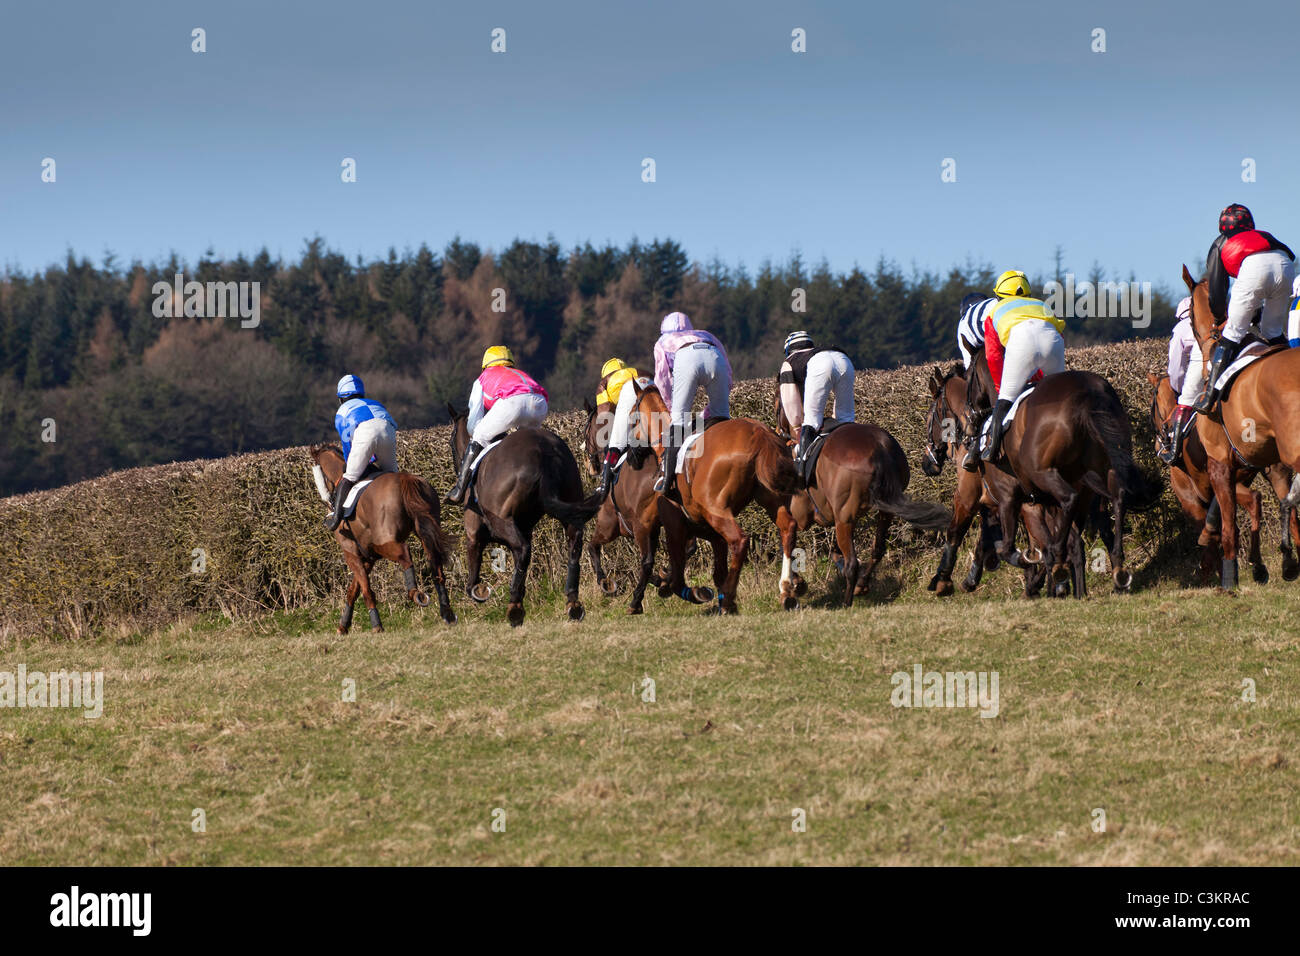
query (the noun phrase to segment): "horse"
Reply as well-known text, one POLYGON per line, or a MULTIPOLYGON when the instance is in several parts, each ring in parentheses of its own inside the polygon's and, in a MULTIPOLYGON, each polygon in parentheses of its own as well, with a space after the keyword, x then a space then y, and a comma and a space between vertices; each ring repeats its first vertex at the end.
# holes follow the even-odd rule
MULTIPOLYGON (((568 446, 553 432, 541 426, 528 426, 509 433, 483 458, 473 479, 473 492, 464 511, 468 578, 465 591, 474 602, 482 603, 489 599, 492 590, 480 581, 483 546, 494 541, 510 548, 514 559, 507 618, 512 627, 521 625, 526 617, 523 602, 527 571, 531 562, 533 529, 544 515, 554 517, 565 528, 568 550, 568 564, 565 588, 567 613, 570 620, 579 621, 586 615, 578 595, 583 528, 600 506, 600 499, 583 497, 583 487, 576 460, 568 446)), ((452 423, 449 441, 453 461, 460 461, 469 442, 467 414, 447 404, 452 423)))
MULTIPOLYGON (((1243 470, 1260 470, 1280 464, 1290 470, 1293 476, 1287 493, 1281 499, 1284 548, 1291 549, 1293 542, 1290 514, 1300 503, 1300 377, 1300 349, 1290 348, 1267 354, 1240 370, 1214 410, 1197 418, 1197 433, 1207 456, 1207 471, 1223 518, 1220 533, 1222 556, 1220 587, 1228 591, 1237 588, 1237 560, 1238 534, 1236 510, 1236 487, 1243 470)), ((1192 298, 1192 326, 1204 360, 1207 364, 1225 325, 1212 314, 1206 280, 1195 282, 1184 264, 1182 276, 1192 298)))
MULTIPOLYGON (((710 596, 707 589, 686 587, 684 576, 689 538, 695 535, 712 543, 714 558, 713 576, 717 601, 714 613, 737 614, 736 589, 749 550, 749 538, 737 520, 737 514, 753 501, 760 505, 779 528, 783 558, 779 590, 784 609, 791 610, 798 606, 797 596, 807 589, 802 577, 792 570, 792 555, 798 530, 790 509, 790 497, 803 489, 785 443, 772 429, 755 419, 737 418, 712 422, 683 457, 683 473, 667 476, 678 487, 680 503, 657 496, 659 519, 666 533, 670 565, 669 581, 658 588, 662 598, 675 594, 691 603, 706 603, 710 596)), ((663 454, 662 439, 671 415, 657 389, 638 389, 634 415, 634 441, 651 446, 658 456, 663 454)))
MULTIPOLYGON (((1118 594, 1130 590, 1133 575, 1124 568, 1123 523, 1126 509, 1142 510, 1155 504, 1161 487, 1143 476, 1132 457, 1132 440, 1127 416, 1116 392, 1103 378, 1089 371, 1070 370, 1045 377, 1024 400, 1004 437, 998 462, 977 461, 979 469, 999 508, 999 519, 1004 530, 1014 528, 1016 515, 1027 500, 1045 505, 1047 560, 1059 595, 1064 582, 1073 579, 1075 598, 1086 595, 1086 570, 1081 533, 1095 494, 1110 503, 1114 529, 1102 534, 1110 553, 1113 587, 1118 594)), ((983 348, 973 355, 967 390, 967 404, 976 411, 991 410, 997 397, 983 348)), ((1005 534, 996 547, 1000 558, 1013 566, 1024 567, 1027 558, 1014 548, 1014 535, 1005 534)))
MULTIPOLYGON (((901 445, 885 430, 867 422, 840 424, 825 436, 808 486, 792 498, 790 510, 800 531, 814 524, 834 528, 835 543, 842 560, 835 562, 845 579, 844 605, 851 608, 855 595, 866 593, 872 575, 886 551, 889 530, 895 517, 926 530, 948 525, 952 515, 940 505, 909 499, 904 493, 910 481, 910 469, 901 445), (853 542, 857 521, 874 509, 876 513, 874 539, 868 564, 861 565, 853 542)), ((775 403, 778 433, 793 441, 794 430, 786 416, 778 392, 775 403)))
MULTIPOLYGON (((1198 532, 1198 543, 1202 548, 1200 571, 1201 579, 1209 579, 1214 572, 1214 560, 1220 553, 1220 516, 1210 514, 1211 504, 1215 498, 1208 471, 1207 454, 1195 430, 1185 436, 1181 457, 1170 468, 1170 483, 1181 508, 1198 532)), ((1250 556, 1253 578, 1258 584, 1267 582, 1269 575, 1260 553, 1260 529, 1262 521, 1262 496, 1249 486, 1257 473, 1254 469, 1241 473, 1235 489, 1235 503, 1245 509, 1250 519, 1250 556)), ((1151 423, 1156 431, 1156 451, 1160 451, 1179 398, 1170 385, 1169 375, 1147 374, 1148 381, 1153 388, 1150 410, 1151 423)), ((1288 480, 1279 466, 1272 466, 1264 470, 1280 499, 1286 496, 1288 480)), ((1284 576, 1293 565, 1291 580, 1300 569, 1292 550, 1283 545, 1284 576)))
MULTIPOLYGON (((455 540, 440 527, 440 501, 431 486, 419 476, 406 472, 379 473, 359 497, 353 518, 342 521, 334 533, 352 575, 337 631, 341 635, 349 633, 355 600, 360 592, 367 606, 372 631, 384 631, 369 580, 369 572, 379 558, 395 562, 402 568, 408 597, 421 608, 430 604, 427 594, 418 587, 407 540, 413 531, 418 537, 432 566, 441 619, 450 624, 457 621, 448 597, 444 567, 455 540)), ((324 443, 309 446, 318 493, 329 505, 347 463, 339 445, 324 443)))
MULTIPOLYGON (((995 570, 1000 561, 996 548, 1003 531, 996 513, 997 503, 985 486, 981 474, 958 467, 951 519, 945 534, 945 543, 939 566, 926 588, 940 597, 953 594, 951 577, 958 550, 977 514, 980 519, 981 528, 970 569, 960 587, 969 594, 977 588, 984 572, 995 570)), ((921 462, 922 471, 929 477, 938 477, 950 456, 956 464, 966 446, 961 437, 971 431, 971 414, 967 401, 967 382, 962 364, 955 363, 945 371, 935 366, 927 383, 933 403, 926 419, 927 440, 921 462)), ((1038 555, 1046 535, 1041 506, 1025 502, 1021 509, 1021 519, 1038 555)), ((1031 597, 1040 592, 1045 580, 1045 571, 1038 562, 1024 568, 1026 596, 1031 597)))
MULTIPOLYGON (((659 471, 659 460, 652 448, 643 447, 630 449, 626 460, 619 470, 617 480, 595 517, 595 528, 586 548, 601 591, 610 597, 618 592, 618 584, 605 574, 601 560, 601 548, 622 535, 633 538, 641 557, 640 569, 628 609, 629 614, 642 614, 645 588, 653 580, 657 588, 667 580, 653 570, 661 527, 658 515, 657 494, 653 487, 659 471)), ((584 434, 584 452, 588 472, 594 476, 599 475, 607 443, 608 422, 613 410, 609 402, 594 406, 584 398, 584 408, 588 416, 584 434)), ((693 539, 688 554, 694 551, 693 539)))

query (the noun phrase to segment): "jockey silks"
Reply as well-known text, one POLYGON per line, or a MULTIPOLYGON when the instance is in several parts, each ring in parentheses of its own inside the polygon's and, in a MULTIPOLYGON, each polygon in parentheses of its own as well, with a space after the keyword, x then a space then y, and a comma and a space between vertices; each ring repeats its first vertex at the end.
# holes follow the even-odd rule
POLYGON ((545 389, 530 376, 518 369, 510 366, 493 366, 483 370, 478 380, 481 390, 483 408, 489 411, 495 402, 500 399, 521 394, 539 394, 549 399, 545 389))
POLYGON ((340 438, 345 459, 349 456, 353 437, 357 427, 363 422, 378 419, 385 420, 395 428, 395 423, 388 411, 378 402, 365 398, 352 398, 341 405, 336 412, 335 426, 340 438))

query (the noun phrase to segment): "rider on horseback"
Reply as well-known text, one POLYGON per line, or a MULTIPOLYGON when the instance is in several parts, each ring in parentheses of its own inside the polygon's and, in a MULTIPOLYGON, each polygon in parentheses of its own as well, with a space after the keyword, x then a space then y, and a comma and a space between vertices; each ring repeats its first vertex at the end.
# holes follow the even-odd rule
MULTIPOLYGON (((1064 371, 1064 320, 1053 315, 1042 300, 1031 298, 1027 278, 1022 271, 1006 271, 999 276, 994 288, 998 303, 985 317, 985 337, 986 357, 994 385, 998 392, 988 444, 981 456, 985 462, 995 460, 1000 451, 1005 416, 1030 379, 1041 371, 1045 376, 1064 371)), ((973 456, 968 455, 962 465, 970 471, 976 467, 973 456)))
POLYGON ((684 442, 696 392, 701 386, 706 389, 708 401, 704 417, 729 417, 729 395, 732 377, 731 368, 721 341, 707 331, 695 330, 686 314, 675 312, 664 317, 661 323, 661 334, 654 347, 655 367, 655 382, 664 401, 671 408, 671 426, 664 439, 663 470, 654 488, 671 499, 676 496, 675 470, 678 450, 684 442))
POLYGON ((1283 340, 1295 270, 1294 252, 1268 232, 1256 230, 1251 212, 1243 204, 1231 204, 1222 211, 1219 222, 1219 233, 1209 250, 1206 271, 1211 313, 1216 318, 1227 317, 1214 353, 1205 393, 1194 408, 1204 414, 1212 410, 1219 395, 1216 384, 1221 374, 1239 355, 1244 338, 1257 314, 1261 337, 1271 342, 1283 340), (1236 278, 1228 300, 1228 276, 1236 278))
POLYGON ((1178 403, 1171 417, 1169 445, 1157 455, 1165 464, 1172 465, 1180 459, 1185 438, 1192 419, 1193 405, 1200 394, 1204 378, 1204 367, 1196 341, 1191 319, 1191 296, 1180 300, 1176 311, 1177 321, 1173 329, 1169 346, 1167 369, 1171 388, 1178 394, 1178 403))
POLYGON ((482 361, 482 372, 471 389, 467 425, 471 439, 461 460, 457 482, 444 498, 448 503, 463 504, 467 493, 472 466, 479 453, 493 440, 514 428, 541 423, 548 411, 548 395, 544 388, 528 375, 516 368, 511 350, 504 346, 492 346, 485 351, 482 361))
POLYGON ((832 397, 832 420, 851 423, 855 420, 854 397, 854 368, 847 354, 837 350, 816 347, 812 338, 805 330, 789 333, 784 343, 785 360, 781 366, 778 378, 780 396, 786 419, 792 429, 800 422, 798 443, 795 452, 796 468, 805 479, 806 456, 823 422, 825 406, 828 394, 832 397))
POLYGON ((365 398, 363 381, 357 375, 345 375, 338 383, 336 392, 340 402, 334 424, 340 438, 346 465, 343 475, 336 486, 333 510, 324 520, 327 530, 334 531, 339 526, 348 493, 361 478, 372 458, 382 472, 397 472, 396 449, 396 425, 387 410, 378 402, 365 398))
POLYGON ((635 388, 624 388, 628 383, 641 377, 637 369, 626 365, 621 359, 611 358, 603 366, 601 372, 602 390, 597 396, 597 406, 609 404, 614 406, 614 413, 602 467, 601 477, 595 493, 604 496, 612 490, 616 480, 615 466, 626 449, 628 442, 630 414, 636 402, 635 388))

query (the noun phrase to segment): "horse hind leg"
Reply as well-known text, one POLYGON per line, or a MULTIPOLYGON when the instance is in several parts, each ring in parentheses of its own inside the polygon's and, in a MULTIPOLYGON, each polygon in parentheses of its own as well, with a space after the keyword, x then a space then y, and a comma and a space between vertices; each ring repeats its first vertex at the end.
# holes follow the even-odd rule
POLYGON ((337 630, 338 635, 346 635, 350 629, 355 601, 361 590, 359 580, 354 572, 346 590, 345 600, 337 630))
POLYGON ((566 602, 566 612, 570 620, 581 621, 585 616, 585 610, 579 598, 579 580, 583 538, 583 526, 580 522, 566 526, 565 530, 568 537, 569 555, 565 586, 566 602))
POLYGON ((844 607, 852 607, 860 568, 860 562, 857 556, 854 541, 854 526, 852 522, 837 521, 835 525, 835 535, 837 546, 843 558, 844 592, 843 601, 844 607))
POLYGON ((599 588, 607 596, 613 597, 618 591, 617 583, 606 576, 601 559, 601 553, 603 546, 614 540, 618 535, 618 520, 613 508, 613 492, 598 512, 593 533, 587 547, 588 556, 599 588))
POLYGON ((856 595, 863 595, 867 593, 872 577, 886 552, 888 536, 894 517, 884 512, 877 512, 875 533, 869 562, 859 571, 854 590, 856 595))
POLYGON ((792 570, 794 545, 796 541, 797 527, 791 514, 784 505, 776 510, 775 521, 780 532, 782 551, 782 567, 779 590, 784 610, 795 610, 798 606, 796 576, 792 570))

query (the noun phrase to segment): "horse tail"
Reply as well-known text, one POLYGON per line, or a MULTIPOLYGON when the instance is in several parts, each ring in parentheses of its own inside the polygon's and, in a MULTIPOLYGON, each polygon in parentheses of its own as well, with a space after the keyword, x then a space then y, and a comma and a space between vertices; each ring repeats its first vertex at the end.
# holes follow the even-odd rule
MULTIPOLYGON (((1130 432, 1119 400, 1107 384, 1107 392, 1088 403, 1081 403, 1080 409, 1084 425, 1091 438, 1103 447, 1119 482, 1128 511, 1144 512, 1156 504, 1164 488, 1159 482, 1149 479, 1143 474, 1132 457, 1130 432)), ((1084 477, 1084 483, 1096 493, 1110 499, 1111 493, 1104 479, 1089 472, 1084 477)))
POLYGON ((592 518, 599 510, 605 499, 604 495, 594 494, 578 502, 568 502, 544 495, 542 501, 544 511, 565 525, 578 524, 584 524, 592 518))
POLYGON ((782 496, 796 494, 802 491, 804 487, 786 447, 773 431, 764 435, 772 440, 763 442, 756 457, 756 475, 761 485, 769 491, 782 496))
POLYGON ((399 486, 403 507, 414 523, 416 532, 432 565, 438 567, 447 562, 457 540, 440 527, 440 504, 431 486, 419 476, 402 471, 399 475, 399 486))
POLYGON ((883 451, 873 452, 873 470, 869 492, 873 506, 879 510, 901 519, 914 526, 925 529, 936 529, 948 526, 952 517, 951 512, 941 504, 913 499, 905 494, 904 476, 907 472, 906 459, 901 447, 893 437, 885 432, 883 451))

